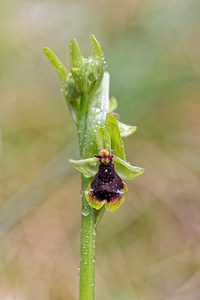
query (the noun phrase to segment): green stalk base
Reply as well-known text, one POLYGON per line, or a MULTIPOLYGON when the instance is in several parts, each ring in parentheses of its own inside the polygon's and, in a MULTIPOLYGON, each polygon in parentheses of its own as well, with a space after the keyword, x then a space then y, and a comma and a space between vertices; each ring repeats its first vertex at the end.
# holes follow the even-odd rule
MULTIPOLYGON (((82 196, 82 203, 81 234, 81 242, 80 265, 80 300, 94 300, 95 286, 95 253, 96 231, 96 227, 95 210, 89 206, 86 199, 84 193, 82 196)), ((86 189, 90 181, 91 180, 82 176, 82 192, 86 189)))

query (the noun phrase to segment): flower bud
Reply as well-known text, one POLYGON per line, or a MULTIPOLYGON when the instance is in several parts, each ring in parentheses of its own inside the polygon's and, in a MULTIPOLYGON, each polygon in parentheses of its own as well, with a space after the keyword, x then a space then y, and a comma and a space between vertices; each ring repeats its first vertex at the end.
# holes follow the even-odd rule
POLYGON ((64 85, 65 91, 64 90, 64 95, 67 99, 72 100, 77 99, 80 95, 78 88, 74 79, 71 73, 69 73, 67 77, 64 85))
POLYGON ((101 68, 99 61, 100 60, 93 56, 90 56, 86 61, 86 70, 87 76, 90 81, 95 81, 99 78, 100 66, 101 68))

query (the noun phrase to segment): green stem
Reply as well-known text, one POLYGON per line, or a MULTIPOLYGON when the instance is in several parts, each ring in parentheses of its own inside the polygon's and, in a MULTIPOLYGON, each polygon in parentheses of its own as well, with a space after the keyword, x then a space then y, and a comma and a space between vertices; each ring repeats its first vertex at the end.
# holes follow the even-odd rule
POLYGON ((81 230, 81 246, 80 269, 80 300, 94 300, 95 280, 95 249, 96 233, 95 214, 94 209, 90 208, 84 195, 84 191, 87 187, 90 181, 82 176, 82 206, 81 230))
MULTIPOLYGON (((95 251, 96 231, 96 227, 104 212, 105 207, 98 211, 90 207, 85 197, 84 191, 86 190, 92 178, 86 178, 82 175, 82 207, 81 230, 81 247, 80 270, 80 300, 94 300, 95 282, 95 251)), ((109 75, 106 73, 93 94, 89 96, 86 94, 82 95, 81 100, 79 128, 80 154, 82 159, 90 157, 97 153, 98 149, 96 141, 96 132, 100 126, 104 125, 109 106, 109 75)))
MULTIPOLYGON (((82 175, 82 193, 81 226, 81 240, 80 263, 80 300, 93 300, 95 292, 95 248, 96 234, 95 215, 94 210, 89 206, 85 196, 84 192, 88 186, 91 179, 86 178, 82 175)), ((85 144, 85 139, 87 131, 87 121, 88 106, 87 108, 88 101, 87 96, 85 93, 81 98, 80 118, 79 125, 79 132, 80 150, 81 158, 86 158, 91 150, 89 150, 90 146, 85 144)))

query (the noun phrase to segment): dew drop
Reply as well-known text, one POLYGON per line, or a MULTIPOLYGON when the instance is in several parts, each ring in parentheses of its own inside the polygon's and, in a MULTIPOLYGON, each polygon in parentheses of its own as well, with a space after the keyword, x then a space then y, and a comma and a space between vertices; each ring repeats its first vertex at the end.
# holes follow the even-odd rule
POLYGON ((78 275, 80 278, 80 266, 78 266, 78 275))
POLYGON ((81 210, 83 216, 88 216, 90 213, 89 208, 87 206, 83 206, 81 210))
POLYGON ((91 287, 95 286, 94 285, 94 281, 91 281, 90 284, 91 287))
POLYGON ((97 163, 90 163, 90 167, 91 165, 93 167, 94 165, 94 167, 97 166, 97 163))

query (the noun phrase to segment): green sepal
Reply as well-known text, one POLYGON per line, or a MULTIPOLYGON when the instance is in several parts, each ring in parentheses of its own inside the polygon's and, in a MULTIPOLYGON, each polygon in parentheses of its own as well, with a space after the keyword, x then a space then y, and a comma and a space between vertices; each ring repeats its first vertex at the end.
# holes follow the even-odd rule
POLYGON ((113 112, 117 107, 118 105, 117 101, 115 97, 111 97, 109 100, 109 112, 113 112))
POLYGON ((59 77, 62 84, 64 84, 65 81, 67 77, 68 73, 67 69, 65 67, 58 58, 48 47, 44 47, 43 50, 45 54, 56 71, 59 77))
POLYGON ((106 128, 104 127, 102 127, 98 129, 96 135, 98 148, 100 152, 101 149, 107 149, 111 154, 111 141, 110 136, 106 128))
POLYGON ((90 39, 91 37, 92 48, 93 56, 97 57, 97 58, 102 60, 102 50, 100 44, 97 40, 93 34, 91 34, 90 39))
POLYGON ((117 122, 119 129, 121 137, 126 137, 134 133, 136 133, 134 132, 138 129, 136 128, 138 127, 134 126, 127 125, 121 122, 117 121, 117 122))
POLYGON ((86 72, 88 80, 92 82, 97 80, 99 76, 99 72, 100 66, 98 58, 97 58, 93 56, 89 56, 87 60, 86 61, 85 65, 86 69, 86 72))
POLYGON ((70 112, 72 116, 72 117, 76 124, 79 120, 79 111, 80 101, 77 97, 77 99, 72 100, 74 101, 69 101, 68 103, 70 112))
POLYGON ((106 117, 105 126, 108 131, 110 135, 111 143, 111 149, 113 150, 113 154, 120 157, 120 158, 125 160, 126 159, 125 156, 124 148, 118 125, 115 117, 109 113, 108 113, 106 117))
POLYGON ((86 177, 92 177, 97 173, 98 169, 98 164, 99 166, 98 160, 99 162, 98 158, 94 157, 91 157, 93 158, 79 160, 75 160, 69 159, 69 161, 72 165, 74 167, 86 177))
POLYGON ((142 174, 144 171, 144 169, 139 167, 133 166, 119 157, 118 156, 114 156, 113 161, 113 163, 115 167, 116 171, 122 180, 130 180, 135 178, 142 174))
POLYGON ((98 82, 100 82, 104 73, 103 59, 102 50, 100 43, 99 43, 96 38, 92 33, 90 37, 91 38, 92 50, 93 56, 98 59, 99 65, 98 70, 98 74, 97 79, 98 77, 98 82))
POLYGON ((80 52, 78 44, 76 39, 72 39, 69 44, 69 54, 70 66, 71 72, 77 85, 78 85, 79 89, 82 94, 87 92, 87 76, 85 70, 85 65, 80 52))
MULTIPOLYGON (((135 178, 142 174, 144 171, 144 169, 139 167, 133 166, 127 162, 117 156, 114 156, 113 161, 114 166, 116 171, 122 180, 130 180, 135 178)), ((86 177, 92 177, 97 174, 99 163, 98 158, 94 157, 93 158, 78 160, 74 160, 70 159, 69 162, 80 172, 86 177)))
POLYGON ((80 97, 80 94, 75 81, 72 74, 70 73, 69 73, 66 79, 64 86, 65 90, 64 91, 64 95, 66 99, 71 101, 76 99, 80 97))

